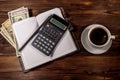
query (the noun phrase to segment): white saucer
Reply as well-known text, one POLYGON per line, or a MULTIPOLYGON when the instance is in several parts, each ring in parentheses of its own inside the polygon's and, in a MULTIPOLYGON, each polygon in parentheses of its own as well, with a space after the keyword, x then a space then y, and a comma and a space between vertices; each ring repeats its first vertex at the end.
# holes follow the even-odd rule
POLYGON ((106 48, 106 46, 104 47, 99 47, 99 48, 91 46, 89 44, 87 41, 87 34, 90 27, 86 27, 88 28, 85 28, 81 35, 81 42, 84 48, 89 52, 95 54, 100 54, 104 53, 111 47, 112 41, 112 39, 110 42, 106 48))

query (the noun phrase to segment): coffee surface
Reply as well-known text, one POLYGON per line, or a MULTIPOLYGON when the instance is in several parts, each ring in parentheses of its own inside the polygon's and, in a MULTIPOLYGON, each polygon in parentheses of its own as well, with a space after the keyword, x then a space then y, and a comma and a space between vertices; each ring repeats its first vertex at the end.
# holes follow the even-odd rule
POLYGON ((108 36, 105 30, 101 28, 95 28, 97 29, 93 29, 90 34, 90 39, 92 43, 98 45, 102 45, 106 43, 108 39, 108 36))

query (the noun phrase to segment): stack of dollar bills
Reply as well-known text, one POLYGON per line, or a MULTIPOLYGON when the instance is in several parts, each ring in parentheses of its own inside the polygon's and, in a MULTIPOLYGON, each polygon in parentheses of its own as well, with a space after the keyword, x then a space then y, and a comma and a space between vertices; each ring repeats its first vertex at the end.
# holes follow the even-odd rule
POLYGON ((24 7, 20 7, 20 8, 13 10, 9 12, 8 13, 8 17, 10 17, 6 20, 4 20, 6 21, 2 23, 2 27, 0 29, 0 34, 14 47, 16 51, 16 54, 19 58, 20 54, 21 53, 19 53, 16 40, 11 26, 12 26, 13 23, 20 21, 24 19, 29 18, 29 13, 28 8, 24 7))

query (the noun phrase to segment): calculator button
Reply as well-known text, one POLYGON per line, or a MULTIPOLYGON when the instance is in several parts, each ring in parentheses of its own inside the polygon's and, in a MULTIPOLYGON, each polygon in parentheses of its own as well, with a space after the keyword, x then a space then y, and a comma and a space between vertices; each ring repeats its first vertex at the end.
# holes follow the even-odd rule
POLYGON ((53 43, 52 41, 52 45, 55 45, 54 41, 53 43))
POLYGON ((39 41, 40 39, 40 37, 38 36, 39 41))
POLYGON ((44 53, 46 50, 47 49, 43 49, 44 53))
POLYGON ((48 48, 49 51, 51 51, 51 48, 48 48))
POLYGON ((47 43, 48 46, 51 44, 47 43))
POLYGON ((45 36, 43 36, 43 39, 45 39, 45 36))
POLYGON ((41 42, 37 42, 40 44, 41 44, 41 42))
POLYGON ((43 39, 44 36, 42 34, 41 38, 43 39))
POLYGON ((48 38, 44 38, 47 40, 48 42, 48 38))
POLYGON ((44 45, 45 44, 48 42, 44 41, 44 45))
POLYGON ((43 39, 40 40, 43 42, 43 39))
POLYGON ((48 53, 49 53, 49 51, 45 51, 48 53))
POLYGON ((37 43, 40 41, 36 40, 37 43))
POLYGON ((37 45, 38 49, 40 46, 41 45, 37 45))
POLYGON ((45 26, 50 27, 50 25, 48 24, 45 26))
POLYGON ((46 50, 48 47, 49 46, 45 46, 46 50))
POLYGON ((43 47, 46 45, 42 44, 43 47))
POLYGON ((43 37, 43 35, 40 36, 43 37))
POLYGON ((42 37, 42 34, 39 34, 40 37, 42 37))
POLYGON ((43 48, 44 47, 40 47, 41 51, 43 48))
POLYGON ((50 45, 51 48, 54 48, 52 47, 54 46, 50 45))
POLYGON ((53 41, 49 40, 50 43, 53 41))
POLYGON ((36 41, 35 43, 34 41, 34 45, 37 45, 36 41))

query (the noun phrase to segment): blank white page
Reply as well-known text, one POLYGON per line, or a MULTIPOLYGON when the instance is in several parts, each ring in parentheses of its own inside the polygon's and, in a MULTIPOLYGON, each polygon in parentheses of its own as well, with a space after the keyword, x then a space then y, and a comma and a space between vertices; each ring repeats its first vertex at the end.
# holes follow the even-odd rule
POLYGON ((28 18, 21 21, 17 22, 12 25, 13 30, 17 41, 18 46, 19 50, 30 37, 35 31, 38 27, 38 25, 37 21, 35 17, 30 17, 32 18, 28 18))

